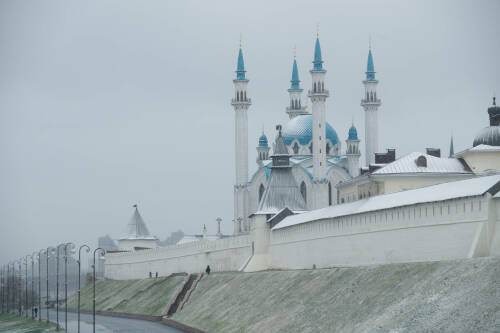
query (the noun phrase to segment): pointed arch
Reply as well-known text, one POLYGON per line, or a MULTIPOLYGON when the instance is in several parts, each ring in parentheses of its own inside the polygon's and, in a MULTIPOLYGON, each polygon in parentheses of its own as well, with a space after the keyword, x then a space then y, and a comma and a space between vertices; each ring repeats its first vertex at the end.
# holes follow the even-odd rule
POLYGON ((292 148, 294 153, 295 154, 297 155, 299 151, 299 147, 297 143, 298 142, 295 142, 292 148))
POLYGON ((316 82, 314 82, 313 87, 313 92, 317 92, 317 87, 316 82))
POLYGON ((326 154, 330 154, 331 146, 330 148, 330 144, 331 143, 327 142, 326 147, 326 154))
POLYGON ((265 189, 265 188, 263 184, 260 184, 259 189, 259 204, 263 196, 265 189))
POLYGON ((247 100, 246 91, 244 93, 244 100, 246 101, 247 100))
POLYGON ((324 91, 324 82, 321 82, 321 91, 324 91))
POLYGON ((300 192, 305 202, 307 202, 307 190, 306 185, 304 181, 302 181, 300 185, 300 192))

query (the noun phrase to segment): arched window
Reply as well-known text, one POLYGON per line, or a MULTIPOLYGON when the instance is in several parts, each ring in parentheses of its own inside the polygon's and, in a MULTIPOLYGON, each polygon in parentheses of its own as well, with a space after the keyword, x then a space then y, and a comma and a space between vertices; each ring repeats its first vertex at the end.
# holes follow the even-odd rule
POLYGON ((316 82, 314 82, 313 87, 313 92, 317 92, 317 87, 316 82))
POLYGON ((328 200, 330 207, 332 204, 332 187, 330 181, 328 184, 328 200))
POLYGON ((312 155, 313 149, 313 144, 311 143, 309 147, 309 150, 312 155))
POLYGON ((295 142, 292 149, 293 149, 294 154, 298 154, 299 148, 298 144, 296 143, 298 142, 295 142))
POLYGON ((262 184, 260 184, 259 189, 259 202, 260 202, 263 196, 265 189, 264 185, 262 184))
POLYGON ((246 94, 246 90, 244 93, 244 99, 246 102, 247 99, 246 94))
POLYGON ((237 90, 236 95, 236 101, 239 101, 239 93, 237 90))
POLYGON ((418 167, 427 167, 427 160, 425 156, 422 155, 418 157, 415 162, 418 167))
POLYGON ((324 91, 324 82, 322 82, 321 85, 321 91, 324 91))
POLYGON ((306 185, 304 181, 302 181, 300 187, 300 192, 305 202, 307 202, 307 192, 306 185))

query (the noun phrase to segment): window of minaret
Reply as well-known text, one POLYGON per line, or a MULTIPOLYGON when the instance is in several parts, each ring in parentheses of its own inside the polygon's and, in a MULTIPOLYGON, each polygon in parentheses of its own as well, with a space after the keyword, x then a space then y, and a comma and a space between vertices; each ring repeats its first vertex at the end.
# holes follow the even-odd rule
POLYGON ((328 200, 330 207, 332 204, 332 187, 330 182, 328 182, 328 200))
POLYGON ((312 155, 313 146, 312 142, 309 147, 309 150, 312 155))
POLYGON ((299 148, 298 144, 296 143, 298 142, 295 142, 293 148, 292 147, 294 154, 298 154, 299 148))
POLYGON ((330 145, 328 142, 326 145, 326 153, 329 154, 330 154, 330 145))
POLYGON ((306 185, 304 181, 302 181, 300 187, 300 192, 305 201, 307 202, 307 192, 306 185))
POLYGON ((259 189, 259 202, 260 202, 264 193, 265 189, 264 185, 262 184, 260 184, 259 189))

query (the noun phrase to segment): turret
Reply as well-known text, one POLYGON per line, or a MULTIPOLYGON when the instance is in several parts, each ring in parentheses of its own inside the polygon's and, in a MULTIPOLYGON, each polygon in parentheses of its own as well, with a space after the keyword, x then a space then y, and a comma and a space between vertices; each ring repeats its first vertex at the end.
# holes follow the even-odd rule
POLYGON ((346 154, 349 174, 353 177, 357 177, 360 173, 360 169, 359 162, 360 157, 359 144, 360 140, 359 140, 356 128, 353 123, 348 133, 348 137, 346 141, 346 154))
POLYGON ((361 105, 365 111, 365 139, 366 155, 365 159, 366 165, 368 165, 375 162, 375 153, 378 152, 378 108, 381 104, 381 100, 377 96, 377 88, 378 82, 375 77, 375 72, 371 46, 370 44, 367 65, 366 78, 363 82, 365 89, 365 95, 361 101, 361 105))
POLYGON ((269 153, 270 147, 269 147, 267 138, 263 131, 262 130, 262 134, 259 139, 257 148, 257 163, 259 166, 263 166, 263 161, 269 159, 269 153))

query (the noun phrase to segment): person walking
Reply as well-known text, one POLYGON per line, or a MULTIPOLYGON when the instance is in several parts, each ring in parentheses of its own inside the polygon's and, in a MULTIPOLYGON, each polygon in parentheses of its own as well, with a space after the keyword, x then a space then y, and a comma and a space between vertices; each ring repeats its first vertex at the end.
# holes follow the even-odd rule
POLYGON ((209 275, 211 270, 209 265, 208 264, 205 271, 207 274, 208 275, 209 275))

